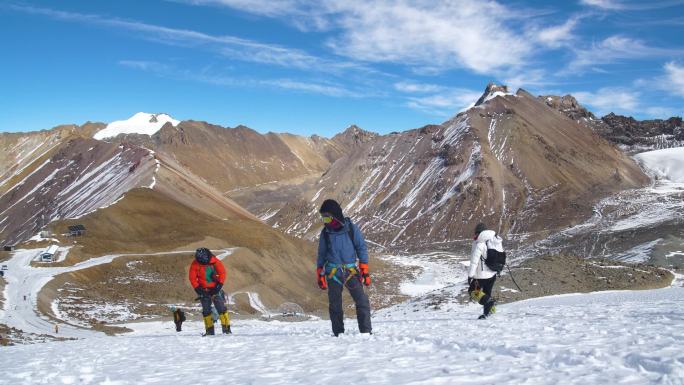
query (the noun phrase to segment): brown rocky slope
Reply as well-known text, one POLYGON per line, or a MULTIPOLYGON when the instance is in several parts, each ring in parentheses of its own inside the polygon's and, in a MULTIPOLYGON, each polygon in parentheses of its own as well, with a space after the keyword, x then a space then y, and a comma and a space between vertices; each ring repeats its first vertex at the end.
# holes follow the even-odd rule
POLYGON ((312 238, 317 234, 317 208, 324 198, 335 198, 341 202, 347 214, 360 224, 371 242, 381 248, 393 250, 428 250, 469 245, 468 239, 476 223, 482 220, 507 237, 537 238, 579 222, 591 215, 594 202, 615 192, 645 185, 649 179, 633 161, 589 128, 550 108, 542 101, 521 89, 514 95, 502 92, 492 85, 486 91, 481 104, 442 124, 381 136, 356 147, 346 156, 336 161, 307 194, 292 202, 269 219, 269 223, 290 233, 312 238))
MULTIPOLYGON (((321 307, 322 298, 311 276, 314 260, 314 251, 311 244, 282 234, 259 221, 244 217, 239 213, 230 218, 222 219, 207 215, 186 206, 158 191, 143 188, 129 191, 122 200, 111 206, 97 211, 75 221, 59 221, 49 225, 55 233, 61 233, 66 226, 77 223, 82 224, 88 229, 87 236, 73 238, 59 237, 62 243, 73 245, 64 264, 70 265, 97 256, 109 254, 132 254, 120 261, 68 274, 47 286, 44 292, 50 294, 43 302, 47 304, 63 285, 78 285, 86 287, 92 297, 107 300, 129 299, 130 304, 137 298, 154 304, 192 303, 193 292, 187 279, 187 270, 192 260, 192 250, 202 245, 216 250, 237 249, 224 262, 228 270, 227 292, 255 292, 269 308, 275 308, 283 302, 296 302, 309 311, 321 307), (114 282, 116 267, 132 260, 141 260, 166 278, 161 281, 148 281, 135 270, 128 271, 130 283, 114 282), (187 249, 187 255, 163 254, 187 249), (144 256, 152 253, 162 253, 157 256, 144 256)), ((43 309, 49 311, 49 304, 43 309)))

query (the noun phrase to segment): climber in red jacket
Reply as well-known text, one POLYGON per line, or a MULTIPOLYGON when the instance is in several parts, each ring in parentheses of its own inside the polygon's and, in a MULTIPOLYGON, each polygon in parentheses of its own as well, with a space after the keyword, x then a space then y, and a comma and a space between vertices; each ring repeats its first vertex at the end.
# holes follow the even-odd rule
POLYGON ((231 334, 230 322, 225 301, 225 295, 222 289, 226 279, 226 271, 224 266, 221 261, 217 258, 206 248, 198 248, 195 253, 195 259, 192 263, 189 270, 189 279, 191 284, 195 291, 199 296, 202 306, 202 312, 207 335, 214 335, 214 323, 211 308, 213 304, 218 312, 223 334, 231 334))

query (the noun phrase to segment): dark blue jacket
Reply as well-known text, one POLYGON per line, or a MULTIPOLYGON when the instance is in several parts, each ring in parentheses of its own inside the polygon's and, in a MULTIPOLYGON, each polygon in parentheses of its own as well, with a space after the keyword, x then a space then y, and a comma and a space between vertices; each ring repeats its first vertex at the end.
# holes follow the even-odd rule
MULTIPOLYGON (((337 231, 330 230, 325 226, 320 235, 318 252, 317 267, 321 267, 328 263, 337 265, 344 264, 355 264, 358 257, 359 263, 368 263, 368 253, 362 233, 357 226, 346 219, 343 227, 337 231), (353 244, 349 232, 350 225, 354 234, 354 239, 353 244), (331 244, 329 248, 324 233, 328 233, 331 244)), ((330 272, 331 268, 329 264, 325 271, 330 272)))

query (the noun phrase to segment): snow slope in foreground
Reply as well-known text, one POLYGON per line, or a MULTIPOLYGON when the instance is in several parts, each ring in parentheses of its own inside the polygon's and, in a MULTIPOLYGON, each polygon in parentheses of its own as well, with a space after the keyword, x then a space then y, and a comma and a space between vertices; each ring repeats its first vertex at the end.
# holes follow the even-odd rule
POLYGON ((646 168, 652 170, 659 177, 667 179, 674 182, 684 183, 684 147, 677 147, 679 148, 674 148, 645 152, 639 154, 633 157, 646 168))
POLYGON ((106 138, 115 137, 121 134, 142 134, 151 136, 161 129, 166 122, 171 122, 173 126, 177 126, 181 122, 165 114, 152 114, 140 112, 134 115, 130 118, 126 120, 110 122, 104 129, 99 131, 94 135, 94 139, 102 140, 106 138))
POLYGON ((358 335, 355 321, 346 320, 348 336, 331 338, 328 321, 310 321, 299 323, 268 322, 251 320, 234 322, 234 336, 199 337, 202 327, 199 322, 186 323, 183 333, 174 333, 172 323, 142 323, 129 325, 137 331, 125 336, 89 338, 82 340, 0 348, 0 360, 3 364, 2 384, 64 383, 151 384, 223 384, 227 383, 256 384, 552 384, 684 384, 684 288, 672 288, 639 292, 610 292, 549 297, 500 306, 499 312, 489 320, 477 321, 478 306, 447 306, 444 310, 415 312, 409 303, 376 313, 374 317, 374 336, 358 335))

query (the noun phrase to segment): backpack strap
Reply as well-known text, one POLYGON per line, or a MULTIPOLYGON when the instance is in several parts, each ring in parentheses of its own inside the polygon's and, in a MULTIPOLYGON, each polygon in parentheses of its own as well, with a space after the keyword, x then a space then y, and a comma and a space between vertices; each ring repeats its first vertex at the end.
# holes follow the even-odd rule
POLYGON ((329 233, 326 230, 326 228, 323 228, 322 232, 326 243, 326 247, 329 254, 332 254, 331 242, 329 233))
POLYGON ((353 247, 355 248, 354 239, 354 233, 352 223, 353 225, 353 223, 349 217, 345 218, 349 224, 348 234, 352 242, 353 247))

